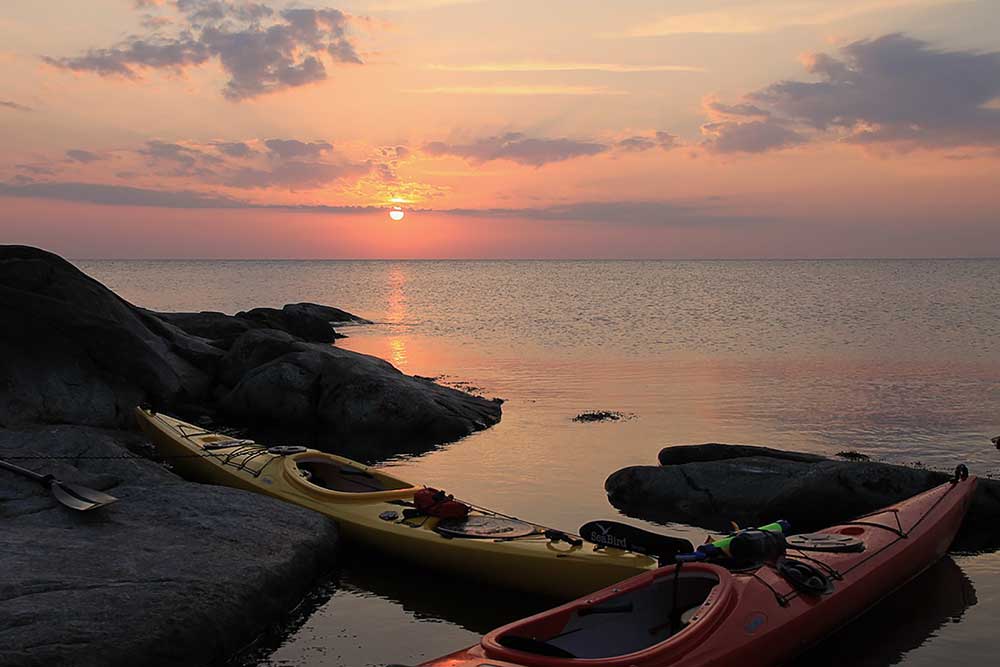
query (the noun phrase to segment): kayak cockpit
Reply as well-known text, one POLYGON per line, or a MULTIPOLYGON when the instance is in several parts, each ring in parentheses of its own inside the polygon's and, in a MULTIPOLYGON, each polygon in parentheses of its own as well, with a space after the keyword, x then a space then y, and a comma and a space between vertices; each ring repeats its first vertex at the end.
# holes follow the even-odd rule
POLYGON ((308 455, 295 458, 294 463, 299 480, 328 491, 353 494, 376 493, 411 489, 412 485, 394 477, 371 470, 345 464, 335 459, 320 455, 308 455))
POLYGON ((651 582, 598 599, 570 604, 503 628, 487 638, 490 644, 518 652, 567 659, 607 659, 648 650, 681 634, 694 622, 707 613, 720 583, 720 576, 710 570, 692 568, 683 570, 675 580, 673 574, 654 578, 651 582))

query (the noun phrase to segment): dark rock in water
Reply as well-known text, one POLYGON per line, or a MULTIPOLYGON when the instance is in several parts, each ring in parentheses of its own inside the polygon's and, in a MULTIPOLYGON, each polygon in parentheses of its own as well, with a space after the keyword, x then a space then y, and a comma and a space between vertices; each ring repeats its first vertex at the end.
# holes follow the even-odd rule
MULTIPOLYGON (((798 532, 840 522, 900 501, 949 480, 949 474, 882 463, 841 461, 813 455, 758 447, 711 444, 667 448, 658 456, 667 465, 627 467, 614 473, 606 480, 605 487, 613 504, 631 515, 654 520, 685 523, 725 531, 733 520, 742 525, 757 525, 781 518, 789 520, 798 532)), ((969 546, 991 540, 1000 547, 1000 536, 994 528, 1000 517, 1000 482, 980 478, 977 493, 968 517, 965 544, 969 546), (987 532, 979 529, 984 526, 991 526, 987 532)))
POLYGON ((630 419, 635 416, 615 411, 599 410, 601 411, 590 411, 581 413, 574 417, 572 421, 584 423, 608 421, 618 421, 630 419))
POLYGON ((233 316, 217 313, 155 313, 129 304, 61 258, 41 250, 19 246, 0 246, 0 367, 0 427, 44 423, 65 423, 117 428, 133 426, 132 409, 142 403, 178 415, 214 414, 220 406, 227 415, 247 422, 280 426, 287 431, 308 431, 317 445, 345 438, 370 440, 380 456, 452 440, 498 422, 501 404, 403 374, 384 361, 327 345, 337 336, 329 322, 362 323, 367 321, 335 308, 307 303, 289 304, 282 309, 258 308, 233 316))
POLYGON ((161 326, 63 259, 39 249, 19 246, 0 246, 0 372, 0 427, 46 421, 119 427, 132 422, 131 411, 136 404, 148 400, 165 406, 201 401, 209 394, 214 361, 223 355, 204 340, 191 338, 176 328, 161 326))
POLYGON ((279 332, 253 331, 238 339, 222 362, 222 382, 238 381, 220 400, 221 407, 228 414, 248 422, 261 421, 295 426, 318 425, 327 436, 392 441, 406 440, 417 443, 439 442, 458 438, 496 423, 500 417, 500 403, 481 398, 422 379, 408 376, 381 359, 329 346, 302 342, 279 332))
POLYGON ((322 305, 310 303, 286 304, 282 310, 287 313, 312 317, 318 319, 334 324, 372 324, 371 321, 338 308, 322 305))
POLYGON ((764 456, 775 459, 805 462, 815 462, 826 460, 821 456, 813 454, 794 452, 753 445, 733 445, 714 443, 708 443, 699 445, 668 447, 661 450, 658 455, 660 465, 665 466, 689 463, 715 461, 764 456))
POLYGON ((0 430, 0 458, 31 455, 66 456, 71 460, 16 460, 21 465, 114 494, 120 501, 92 512, 76 512, 59 505, 42 486, 0 469, 0 516, 3 526, 3 576, 0 581, 0 663, 7 667, 47 665, 98 667, 220 663, 271 625, 282 619, 333 561, 338 538, 334 523, 321 515, 268 497, 227 488, 186 483, 155 463, 142 459, 95 459, 87 457, 119 457, 140 440, 129 433, 63 426, 16 431, 0 430))

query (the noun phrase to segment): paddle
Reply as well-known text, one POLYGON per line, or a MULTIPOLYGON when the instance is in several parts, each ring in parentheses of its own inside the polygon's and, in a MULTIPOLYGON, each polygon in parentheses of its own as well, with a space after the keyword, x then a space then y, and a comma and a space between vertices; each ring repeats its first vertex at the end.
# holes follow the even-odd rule
POLYGON ((694 552, 694 547, 688 540, 655 533, 618 522, 601 520, 589 522, 580 527, 579 533, 585 540, 601 545, 640 553, 655 557, 662 562, 672 562, 675 555, 694 552))
POLYGON ((99 491, 82 486, 63 482, 50 475, 43 475, 0 459, 0 467, 22 475, 44 485, 61 504, 72 509, 82 511, 94 509, 115 502, 117 498, 99 491))

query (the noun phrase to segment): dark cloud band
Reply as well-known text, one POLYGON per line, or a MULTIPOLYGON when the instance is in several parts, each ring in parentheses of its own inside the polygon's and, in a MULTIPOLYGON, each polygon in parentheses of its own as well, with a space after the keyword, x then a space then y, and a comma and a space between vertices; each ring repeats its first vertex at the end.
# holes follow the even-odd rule
MULTIPOLYGON (((711 198, 688 203, 661 201, 625 201, 579 202, 531 208, 439 209, 422 209, 427 214, 471 219, 498 220, 518 219, 545 222, 572 222, 684 227, 699 226, 723 227, 767 223, 771 219, 750 216, 728 215, 720 211, 718 201, 711 198)), ((184 190, 168 191, 113 185, 67 182, 48 182, 23 184, 0 184, 0 197, 35 198, 114 206, 135 206, 180 209, 236 209, 293 211, 334 215, 384 214, 385 207, 363 206, 292 205, 261 204, 229 197, 184 190)))

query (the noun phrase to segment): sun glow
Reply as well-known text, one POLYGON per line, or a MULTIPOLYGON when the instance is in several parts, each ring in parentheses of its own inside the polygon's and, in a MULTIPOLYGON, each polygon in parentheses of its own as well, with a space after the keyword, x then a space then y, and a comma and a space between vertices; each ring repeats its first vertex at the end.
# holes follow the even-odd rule
POLYGON ((401 221, 405 216, 405 212, 398 206, 394 206, 389 212, 389 217, 394 221, 401 221))

